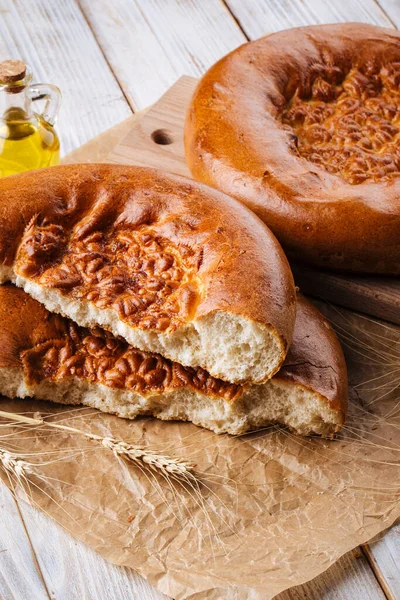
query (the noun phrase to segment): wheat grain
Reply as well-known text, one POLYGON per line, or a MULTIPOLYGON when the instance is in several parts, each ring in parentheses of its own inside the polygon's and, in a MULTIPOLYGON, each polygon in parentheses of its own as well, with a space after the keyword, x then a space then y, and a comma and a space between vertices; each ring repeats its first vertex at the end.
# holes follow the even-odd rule
POLYGON ((3 448, 0 448, 0 462, 2 466, 6 472, 16 476, 19 479, 24 478, 28 475, 34 474, 31 466, 31 464, 12 453, 3 448))
POLYGON ((168 457, 140 447, 122 441, 118 441, 112 438, 103 438, 101 443, 105 447, 113 451, 114 455, 125 457, 133 462, 140 461, 153 470, 160 470, 178 476, 184 476, 193 475, 192 471, 193 467, 190 463, 173 458, 168 457))
POLYGON ((15 413, 0 411, 0 418, 6 418, 15 423, 21 423, 34 427, 43 425, 70 433, 78 434, 91 440, 100 442, 102 446, 112 451, 116 457, 120 457, 154 471, 177 478, 184 482, 196 480, 196 476, 194 472, 194 465, 186 461, 181 460, 175 457, 166 456, 134 444, 129 444, 123 441, 108 437, 104 437, 80 429, 55 422, 47 421, 38 415, 33 418, 15 413))

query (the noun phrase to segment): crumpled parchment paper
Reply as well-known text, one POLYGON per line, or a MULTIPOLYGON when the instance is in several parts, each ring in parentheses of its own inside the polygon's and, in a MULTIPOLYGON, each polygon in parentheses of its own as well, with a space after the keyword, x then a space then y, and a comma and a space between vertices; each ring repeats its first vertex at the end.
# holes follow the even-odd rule
MULTIPOLYGON (((16 453, 34 452, 33 462, 53 461, 39 468, 45 479, 33 478, 34 484, 24 493, 19 487, 17 493, 46 512, 65 528, 113 563, 134 568, 159 590, 178 600, 269 600, 281 591, 314 578, 349 550, 365 542, 391 525, 400 515, 400 395, 398 391, 400 358, 400 328, 319 303, 320 307, 342 336, 348 364, 351 390, 350 408, 346 427, 335 441, 302 438, 275 427, 240 437, 220 436, 187 423, 166 423, 151 419, 129 421, 91 410, 30 401, 0 399, 0 410, 53 415, 51 419, 89 431, 135 443, 195 462, 201 491, 176 485, 160 476, 151 475, 114 457, 108 449, 79 435, 53 431, 47 427, 29 428, 1 427, 2 445, 10 444, 16 453)), ((72 155, 70 161, 101 158, 122 136, 132 121, 128 121, 110 134, 72 155)), ((9 486, 14 484, 1 472, 4 483, 9 486)))

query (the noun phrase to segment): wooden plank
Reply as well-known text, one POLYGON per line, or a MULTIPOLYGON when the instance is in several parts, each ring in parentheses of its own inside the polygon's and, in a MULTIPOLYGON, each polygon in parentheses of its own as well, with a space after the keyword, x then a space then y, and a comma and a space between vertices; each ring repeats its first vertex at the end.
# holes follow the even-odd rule
POLYGON ((35 561, 31 546, 17 507, 18 506, 11 493, 5 486, 1 484, 0 491, 0 599, 5 600, 23 599, 40 600, 49 598, 49 596, 35 561))
MULTIPOLYGON (((106 561, 93 550, 75 539, 41 512, 22 502, 21 508, 31 539, 33 539, 38 560, 51 596, 57 600, 70 600, 76 598, 99 600, 110 598, 118 598, 118 600, 163 600, 168 598, 153 588, 150 584, 131 569, 118 567, 106 561)), ((33 598, 30 594, 24 595, 20 594, 14 598, 33 598)), ((3 599, 0 586, 0 597, 3 599)), ((45 596, 41 595, 40 600, 45 596)))
MULTIPOLYGON (((137 121, 128 134, 116 147, 107 158, 108 162, 124 164, 135 164, 160 168, 173 173, 191 176, 184 158, 183 135, 184 114, 196 84, 196 79, 185 77, 179 80, 141 119, 137 121)), ((400 278, 395 278, 351 276, 335 274, 293 265, 296 281, 304 292, 334 303, 400 324, 400 278)))
MULTIPOLYGON (((351 21, 371 23, 387 27, 393 27, 391 20, 374 0, 346 0, 331 2, 324 0, 266 0, 262 1, 256 0, 224 0, 246 34, 251 39, 255 39, 269 33, 293 27, 308 25, 351 21)), ((394 3, 398 0, 388 0, 394 3)))
POLYGON ((190 177, 190 172, 184 158, 183 133, 183 127, 184 113, 197 81, 195 78, 185 76, 180 78, 176 84, 170 88, 162 98, 151 107, 141 119, 137 121, 127 135, 111 152, 106 158, 106 162, 146 166, 157 168, 173 173, 190 177))
POLYGON ((297 586, 283 593, 276 596, 274 600, 384 600, 385 596, 370 567, 366 559, 359 550, 355 550, 344 556, 336 563, 326 571, 313 580, 301 586, 297 586))
POLYGON ((379 539, 368 544, 363 548, 377 578, 386 594, 388 600, 398 600, 400 597, 400 523, 386 533, 379 539))
POLYGON ((62 150, 65 153, 81 145, 94 136, 114 125, 131 114, 131 110, 96 41, 82 13, 74 0, 5 0, 2 4, 0 24, 0 54, 1 60, 12 57, 24 59, 32 68, 35 82, 42 81, 57 84, 63 92, 63 103, 57 128, 61 138, 62 150))
POLYGON ((224 5, 220 0, 188 0, 184 2, 173 0, 115 0, 111 3, 107 0, 80 0, 80 4, 129 101, 134 109, 142 109, 153 103, 183 74, 198 76, 222 56, 245 41, 245 37, 224 5))
POLYGON ((396 0, 375 0, 380 7, 385 13, 387 17, 396 28, 400 28, 400 3, 396 0))
POLYGON ((400 280, 393 278, 372 277, 366 276, 350 277, 346 275, 325 272, 300 265, 291 264, 296 283, 304 293, 344 307, 363 312, 396 324, 400 324, 400 280))
POLYGON ((74 164, 82 162, 88 162, 92 163, 101 162, 113 149, 117 145, 125 138, 128 132, 132 129, 136 122, 142 115, 145 111, 133 114, 123 121, 107 131, 107 134, 101 134, 91 139, 86 143, 64 156, 62 160, 62 164, 74 164), (90 160, 87 159, 90 155, 90 160))

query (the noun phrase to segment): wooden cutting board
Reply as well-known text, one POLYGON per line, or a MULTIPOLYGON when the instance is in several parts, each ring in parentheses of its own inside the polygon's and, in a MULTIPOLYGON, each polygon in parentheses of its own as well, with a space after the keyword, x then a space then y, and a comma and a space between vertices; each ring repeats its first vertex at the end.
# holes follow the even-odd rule
MULTIPOLYGON (((116 139, 110 138, 115 145, 104 162, 132 165, 150 166, 185 176, 192 177, 184 159, 183 130, 185 113, 197 80, 190 77, 181 77, 155 105, 127 120, 116 129, 116 139)), ((345 307, 387 320, 400 325, 400 278, 353 276, 332 273, 292 264, 297 285, 305 293, 345 307)))

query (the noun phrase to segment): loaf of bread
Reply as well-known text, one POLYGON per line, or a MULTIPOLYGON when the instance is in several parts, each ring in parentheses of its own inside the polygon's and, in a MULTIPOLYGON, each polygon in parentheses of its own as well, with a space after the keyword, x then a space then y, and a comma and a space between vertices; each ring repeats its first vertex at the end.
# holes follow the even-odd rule
POLYGON ((241 46, 215 64, 199 82, 188 110, 185 128, 186 159, 194 177, 238 199, 252 209, 273 231, 290 257, 329 268, 364 273, 400 274, 400 129, 399 125, 400 35, 398 31, 360 23, 345 23, 296 28, 276 33, 241 46))
POLYGON ((268 382, 260 385, 241 385, 225 382, 212 376, 201 368, 185 367, 157 354, 138 350, 128 345, 126 341, 98 328, 91 330, 77 326, 74 322, 46 310, 44 306, 15 286, 7 284, 0 287, 0 393, 10 397, 33 397, 65 404, 82 404, 127 418, 133 418, 139 415, 150 415, 166 420, 187 420, 219 433, 239 434, 271 424, 282 424, 300 434, 316 434, 330 436, 340 429, 345 417, 347 405, 347 384, 346 367, 340 345, 328 323, 317 309, 300 296, 297 305, 297 314, 292 345, 281 370, 268 382))
POLYGON ((285 358, 292 336, 295 317, 295 289, 292 275, 284 253, 272 233, 253 213, 231 198, 196 182, 143 168, 108 165, 72 165, 25 173, 0 180, 0 282, 12 281, 52 311, 67 316, 83 327, 102 327, 139 349, 158 353, 185 366, 205 368, 212 376, 234 383, 263 383, 276 373, 285 358))

